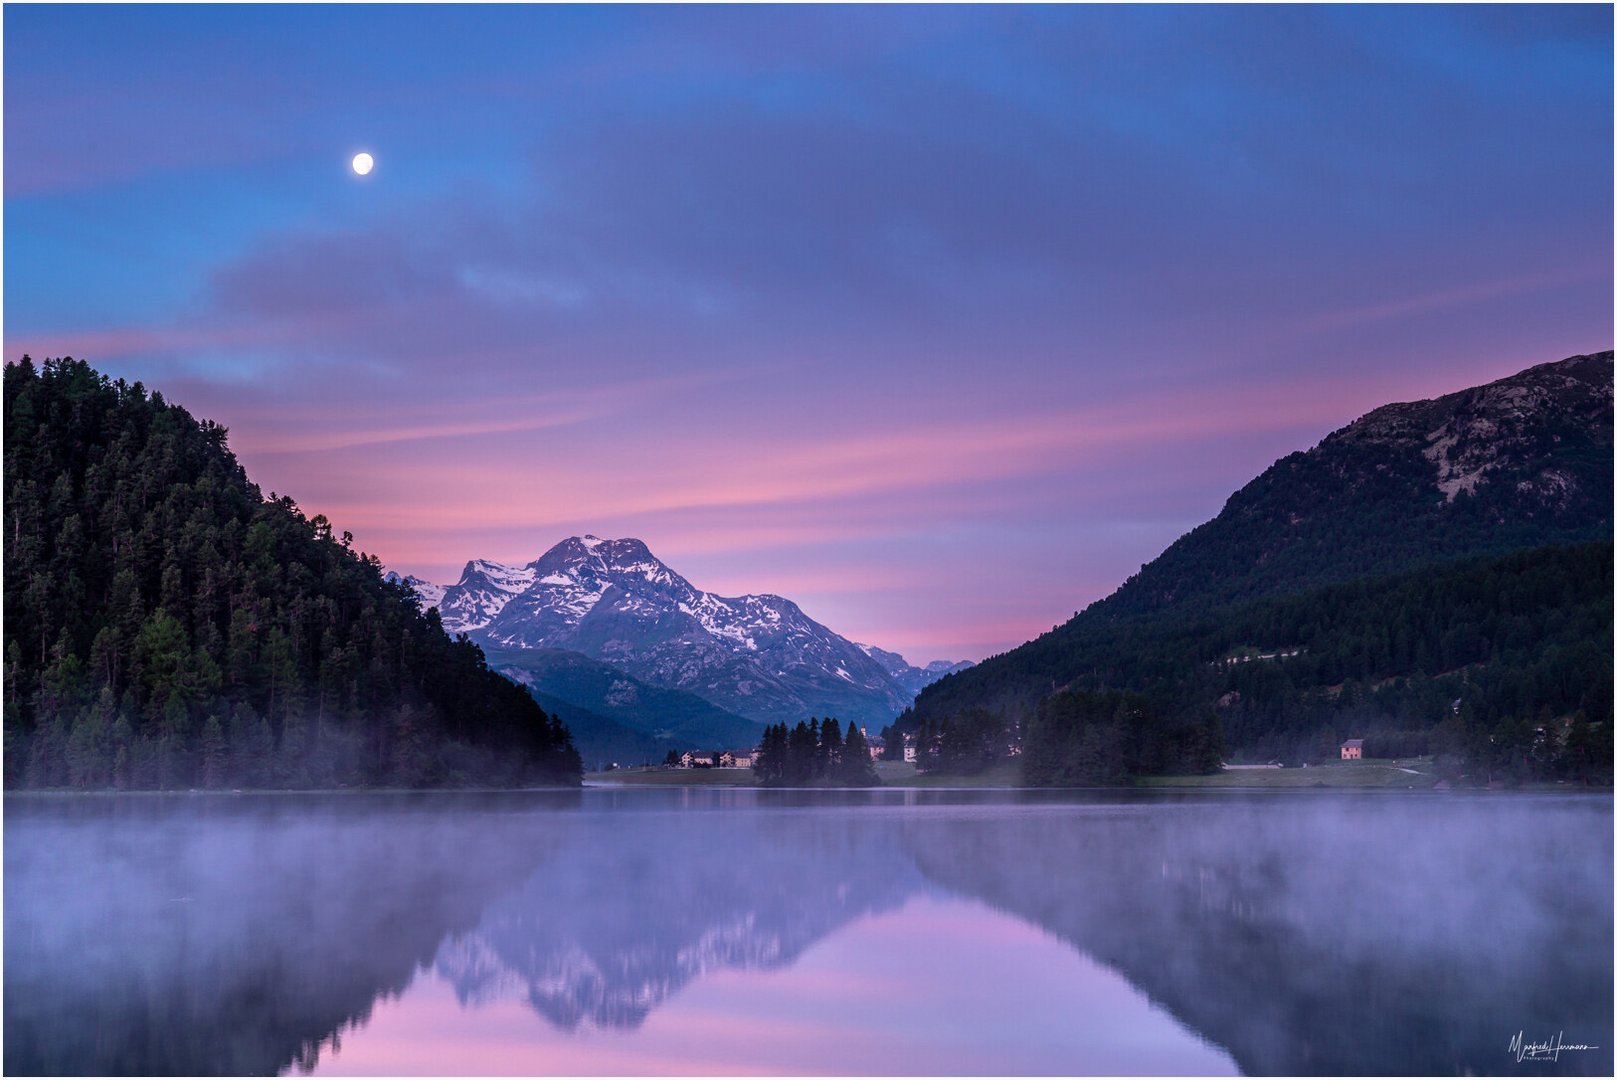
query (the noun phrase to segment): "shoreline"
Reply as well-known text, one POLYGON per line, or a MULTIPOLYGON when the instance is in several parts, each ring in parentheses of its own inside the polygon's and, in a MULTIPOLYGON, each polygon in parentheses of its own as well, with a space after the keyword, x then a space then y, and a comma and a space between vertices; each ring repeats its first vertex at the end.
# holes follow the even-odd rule
POLYGON ((1038 788, 1021 785, 1016 762, 1007 762, 974 776, 917 774, 912 764, 879 761, 877 768, 882 784, 877 788, 850 788, 823 784, 771 789, 756 782, 748 769, 686 769, 659 767, 621 769, 585 774, 585 787, 604 788, 664 787, 811 791, 888 790, 983 790, 1028 791, 1081 790, 1128 791, 1154 790, 1173 791, 1208 790, 1240 792, 1317 792, 1380 791, 1404 793, 1492 792, 1521 793, 1572 792, 1612 792, 1612 786, 1587 786, 1567 782, 1482 785, 1451 783, 1418 767, 1430 768, 1430 759, 1388 759, 1349 764, 1329 764, 1304 768, 1226 769, 1218 774, 1140 777, 1119 785, 1083 785, 1065 788, 1038 788))
POLYGON ((1462 783, 1446 784, 1438 775, 1410 767, 1431 763, 1413 759, 1408 763, 1372 762, 1304 768, 1227 769, 1217 774, 1137 777, 1124 784, 1033 787, 1021 785, 1016 762, 1004 762, 978 775, 930 775, 917 773, 912 764, 877 762, 880 784, 862 788, 824 784, 772 788, 757 782, 750 769, 681 769, 656 766, 585 773, 581 784, 508 788, 332 788, 286 789, 264 788, 139 790, 50 788, 4 790, 6 798, 237 796, 495 795, 576 793, 588 789, 664 788, 781 791, 973 790, 978 791, 1195 791, 1333 793, 1364 791, 1406 793, 1613 793, 1612 785, 1583 785, 1567 781, 1485 785, 1462 783))

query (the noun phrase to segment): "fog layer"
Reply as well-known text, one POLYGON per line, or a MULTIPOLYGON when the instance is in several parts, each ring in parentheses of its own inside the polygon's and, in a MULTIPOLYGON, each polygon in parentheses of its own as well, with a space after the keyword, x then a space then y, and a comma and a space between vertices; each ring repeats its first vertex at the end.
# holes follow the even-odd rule
MULTIPOLYGON (((1248 1073, 1518 1073, 1511 1036, 1599 1045, 1532 1066, 1536 1072, 1608 1074, 1612 1066, 1612 816, 1609 798, 1511 796, 1129 795, 587 791, 578 795, 7 798, 5 826, 5 1069, 7 1073, 264 1073, 311 1066, 424 971, 451 984, 464 1008, 518 1001, 546 1031, 629 1033, 694 981, 721 968, 787 970, 807 948, 853 924, 922 896, 976 900, 1049 932, 1051 949, 1077 949, 1114 970, 1248 1073)), ((1085 1060, 1051 1060, 1045 1072, 1083 1074, 1085 1060)))

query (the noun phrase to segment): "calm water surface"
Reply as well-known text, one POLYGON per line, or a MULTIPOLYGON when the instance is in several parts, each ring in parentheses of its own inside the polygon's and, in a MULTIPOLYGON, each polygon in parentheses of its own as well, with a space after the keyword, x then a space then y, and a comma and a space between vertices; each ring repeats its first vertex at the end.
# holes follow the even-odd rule
POLYGON ((7 797, 4 830, 4 1063, 7 1074, 1143 1074, 1610 1074, 1612 1070, 1612 803, 1609 796, 899 792, 820 793, 592 788, 580 793, 78 797, 7 797), (1510 1046, 1589 1044, 1540 1061, 1510 1046))

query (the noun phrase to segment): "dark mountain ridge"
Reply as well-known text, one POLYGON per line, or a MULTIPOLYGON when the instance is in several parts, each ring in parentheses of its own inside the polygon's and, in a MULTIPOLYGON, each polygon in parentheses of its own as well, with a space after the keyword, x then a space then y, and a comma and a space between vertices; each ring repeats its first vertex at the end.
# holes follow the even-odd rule
POLYGON ((1486 770, 1505 746, 1572 768, 1610 739, 1611 635, 1610 558, 1612 529, 1612 353, 1536 366, 1504 380, 1427 401, 1384 406, 1332 434, 1312 450, 1288 455, 1230 498, 1220 515, 1184 536, 1112 594, 1049 633, 923 690, 901 730, 983 709, 1002 712, 1013 725, 1030 721, 1040 700, 1064 690, 1145 692, 1185 723, 1219 714, 1233 740, 1229 747, 1295 756, 1324 753, 1332 739, 1372 730, 1430 732, 1452 715, 1457 729, 1442 739, 1406 741, 1419 753, 1449 745, 1486 770), (1541 715, 1577 719, 1577 729, 1546 729, 1541 715))
POLYGON ((1613 354, 1609 351, 1532 367, 1514 376, 1431 400, 1384 405, 1328 436, 1312 449, 1287 455, 1231 497, 1217 517, 1192 530, 1085 614, 1092 618, 1118 619, 1165 608, 1208 607, 1461 557, 1542 545, 1611 538, 1612 530, 1613 432, 1613 354))

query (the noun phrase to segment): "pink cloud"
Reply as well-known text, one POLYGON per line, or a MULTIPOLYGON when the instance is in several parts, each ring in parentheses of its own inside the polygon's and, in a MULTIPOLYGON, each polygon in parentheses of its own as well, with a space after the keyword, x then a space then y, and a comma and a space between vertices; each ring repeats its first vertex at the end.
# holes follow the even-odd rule
POLYGON ((525 563, 568 534, 636 535, 697 585, 723 594, 776 591, 839 632, 920 658, 975 659, 1026 640, 1106 592, 1196 521, 1176 506, 1180 488, 1207 488, 1205 513, 1215 512, 1223 494, 1275 458, 1351 416, 1343 401, 1364 387, 1326 386, 1305 410, 1281 405, 1302 395, 1297 386, 1189 388, 1156 400, 955 420, 924 417, 883 430, 783 430, 772 440, 700 423, 700 404, 712 383, 649 383, 598 396, 568 390, 519 400, 475 397, 459 402, 383 401, 344 420, 346 405, 329 403, 280 425, 276 405, 237 406, 225 419, 249 472, 267 489, 292 494, 309 513, 324 513, 393 568, 447 584, 470 557, 525 563), (1086 521, 1124 522, 1141 513, 1152 520, 1100 545, 1079 539, 1086 521), (992 580, 984 579, 983 544, 996 534, 992 580))
MULTIPOLYGON (((1290 430, 1311 420, 1323 426, 1342 414, 1338 401, 1319 401, 1309 415, 1274 409, 1275 392, 1250 395, 1233 392, 1203 394, 1196 409, 1179 410, 1173 403, 1143 403, 1126 411, 1085 409, 922 426, 874 435, 800 435, 759 451, 736 453, 735 435, 725 430, 670 440, 649 457, 641 446, 591 440, 588 432, 568 437, 589 444, 587 468, 571 462, 579 451, 562 445, 550 468, 547 446, 510 447, 508 456, 538 463, 528 470, 468 469, 463 461, 432 448, 413 447, 400 456, 353 459, 346 469, 349 489, 375 495, 341 500, 324 512, 371 524, 404 527, 450 511, 458 524, 489 528, 529 527, 540 534, 561 523, 733 510, 772 514, 795 507, 909 493, 1011 477, 1070 472, 1090 458, 1102 458, 1145 444, 1186 443, 1272 428, 1290 430), (400 467, 417 498, 401 503, 384 481, 400 467)), ((382 430, 376 434, 313 436, 309 446, 294 440, 268 443, 264 449, 277 454, 452 436, 531 432, 552 424, 517 420, 382 430)), ((740 533, 708 536, 722 551, 729 542, 752 547, 773 535, 787 540, 790 526, 770 525, 769 518, 740 533)), ((249 457, 260 444, 236 427, 235 441, 249 457)), ((311 458, 310 465, 326 472, 330 463, 311 458)))
POLYGON ((1321 313, 1301 318, 1291 324, 1297 334, 1318 334, 1357 325, 1418 315, 1454 308, 1461 308, 1500 298, 1555 289, 1569 285, 1610 281, 1611 266, 1563 269, 1464 284, 1321 313))

